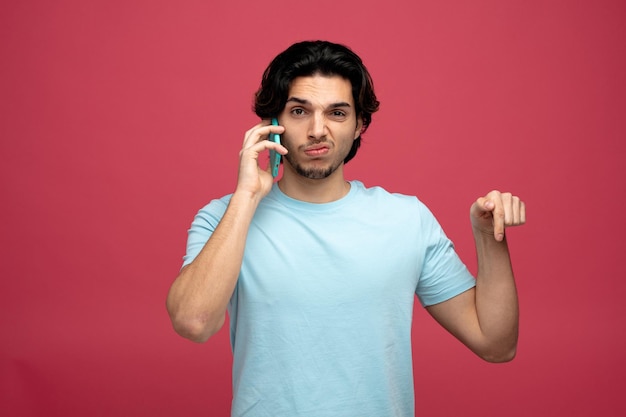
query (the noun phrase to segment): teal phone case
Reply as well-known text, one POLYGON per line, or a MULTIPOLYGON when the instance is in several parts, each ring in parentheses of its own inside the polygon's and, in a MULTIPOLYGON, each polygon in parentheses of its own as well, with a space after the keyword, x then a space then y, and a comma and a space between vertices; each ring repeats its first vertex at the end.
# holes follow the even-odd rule
MULTIPOLYGON (((279 153, 273 150, 270 150, 270 163, 272 175, 274 178, 278 175, 281 157, 279 153)), ((270 133, 269 139, 276 143, 280 144, 280 134, 270 133)), ((277 118, 272 118, 272 125, 278 126, 278 122, 277 118)))

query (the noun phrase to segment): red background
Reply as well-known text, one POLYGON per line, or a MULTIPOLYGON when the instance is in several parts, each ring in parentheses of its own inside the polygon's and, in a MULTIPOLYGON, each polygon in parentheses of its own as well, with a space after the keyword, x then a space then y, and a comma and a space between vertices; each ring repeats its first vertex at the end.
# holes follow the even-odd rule
POLYGON ((417 308, 414 335, 416 398, 418 416, 616 416, 625 414, 624 264, 626 125, 626 4, 622 1, 454 1, 347 2, 67 1, 4 1, 0 15, 1 259, 0 414, 7 416, 227 416, 229 411, 231 358, 226 329, 202 346, 176 336, 164 308, 165 295, 181 264, 188 227, 196 211, 208 201, 234 190, 242 133, 257 121, 250 109, 252 95, 269 60, 294 41, 321 38, 347 43, 363 57, 373 76, 382 105, 356 159, 348 165, 348 176, 398 192, 417 194, 434 211, 472 270, 476 268, 467 213, 472 200, 495 187, 520 194, 528 202, 528 224, 509 233, 521 301, 521 337, 518 356, 511 364, 494 365, 481 362, 417 308))

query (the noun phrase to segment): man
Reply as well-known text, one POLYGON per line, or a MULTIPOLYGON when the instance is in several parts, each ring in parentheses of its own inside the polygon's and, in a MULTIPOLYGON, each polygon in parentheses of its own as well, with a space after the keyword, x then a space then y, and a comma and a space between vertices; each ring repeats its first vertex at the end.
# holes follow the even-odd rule
POLYGON ((234 194, 213 201, 198 213, 190 230, 184 264, 168 295, 167 307, 176 332, 194 341, 202 343, 221 328, 228 310, 233 354, 233 416, 412 416, 414 407, 411 347, 411 322, 415 295, 438 322, 483 359, 494 362, 509 361, 515 356, 518 330, 518 304, 504 228, 525 223, 525 204, 511 194, 493 191, 475 201, 470 211, 478 258, 477 279, 470 275, 431 213, 414 197, 388 193, 379 187, 367 188, 360 182, 344 180, 344 164, 356 154, 361 138, 378 106, 370 76, 358 56, 342 45, 320 41, 297 43, 278 55, 266 69, 255 102, 255 112, 264 120, 246 132, 240 156, 238 180, 234 194), (269 169, 260 168, 259 157, 268 149, 283 154, 283 175, 275 184, 269 169), (281 134, 282 146, 266 139, 270 134, 281 134), (270 118, 277 117, 280 126, 270 124, 270 118))

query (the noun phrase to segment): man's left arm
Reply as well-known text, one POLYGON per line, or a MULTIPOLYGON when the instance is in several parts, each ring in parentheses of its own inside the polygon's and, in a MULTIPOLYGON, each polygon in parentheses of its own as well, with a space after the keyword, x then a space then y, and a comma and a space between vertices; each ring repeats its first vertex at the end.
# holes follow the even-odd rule
POLYGON ((518 335, 518 299, 505 233, 505 228, 525 224, 525 204, 517 197, 511 194, 492 191, 484 197, 479 198, 471 207, 470 214, 477 253, 478 267, 476 287, 446 301, 427 307, 428 311, 439 323, 480 357, 491 362, 505 362, 514 358, 516 351, 518 335))

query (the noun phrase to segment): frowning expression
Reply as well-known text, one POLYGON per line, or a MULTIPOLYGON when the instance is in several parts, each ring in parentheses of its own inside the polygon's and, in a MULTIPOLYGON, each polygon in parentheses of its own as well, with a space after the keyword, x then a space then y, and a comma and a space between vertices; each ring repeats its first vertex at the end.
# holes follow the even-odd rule
POLYGON ((285 107, 278 120, 286 128, 280 142, 290 151, 285 157, 285 173, 290 171, 310 179, 324 179, 338 171, 342 172, 343 162, 350 150, 354 141, 360 134, 362 122, 356 113, 350 81, 339 76, 326 76, 318 74, 312 76, 298 77, 292 81, 285 107))

